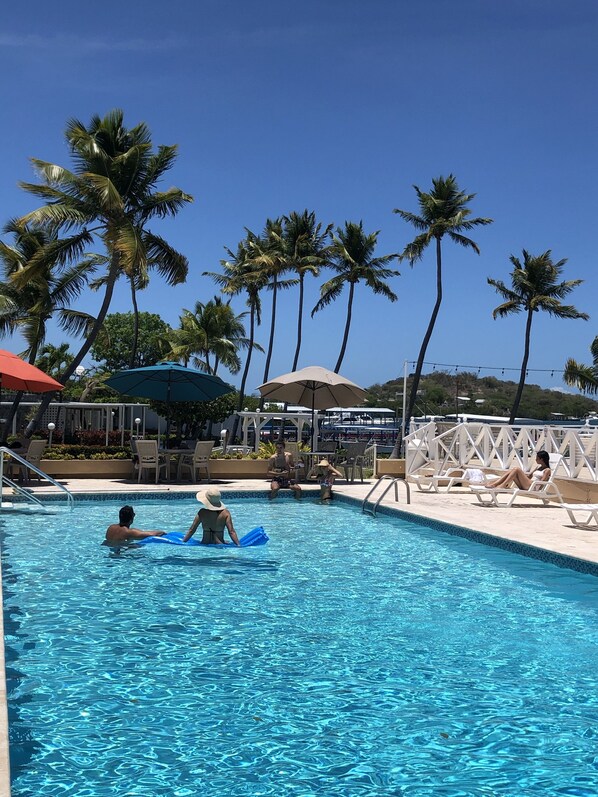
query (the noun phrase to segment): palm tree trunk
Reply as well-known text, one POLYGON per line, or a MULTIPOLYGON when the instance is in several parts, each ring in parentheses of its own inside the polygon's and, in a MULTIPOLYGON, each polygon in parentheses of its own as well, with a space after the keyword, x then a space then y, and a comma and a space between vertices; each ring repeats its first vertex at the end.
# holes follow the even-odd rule
MULTIPOLYGON (((265 366, 263 379, 263 383, 267 382, 269 374, 269 371, 273 348, 274 337, 276 317, 277 285, 277 277, 275 273, 273 278, 272 299, 272 315, 268 349, 265 366)), ((264 397, 261 397, 259 407, 262 411, 265 402, 264 397)))
POLYGON ((517 390, 511 411, 509 421, 509 425, 513 425, 519 407, 526 379, 531 337, 531 330, 533 315, 533 310, 529 308, 526 324, 525 336, 524 353, 521 369, 520 378, 517 390))
POLYGON ((436 276, 437 292, 436 300, 428 326, 421 345, 412 382, 408 403, 406 410, 405 427, 397 437, 393 450, 390 456, 391 460, 399 457, 404 437, 408 434, 410 421, 414 411, 419 383, 427 349, 431 338, 442 301, 442 272, 441 239, 437 237, 436 242, 437 272, 436 276))
POLYGON ((134 323, 132 347, 129 363, 129 368, 134 368, 136 363, 139 335, 139 312, 133 275, 130 279, 131 292, 132 296, 133 314, 134 323))
POLYGON ((297 334, 297 342, 291 371, 295 371, 297 368, 299 357, 302 341, 302 321, 304 298, 304 283, 305 275, 302 271, 299 275, 299 302, 298 311, 297 334))
POLYGON ((339 372, 345 354, 348 338, 352 315, 352 306, 354 294, 355 283, 351 281, 349 288, 349 294, 347 310, 347 316, 341 348, 337 362, 334 369, 335 374, 339 372))
MULTIPOLYGON (((252 303, 250 310, 250 318, 249 343, 247 357, 241 380, 241 384, 239 390, 239 398, 237 408, 237 413, 242 411, 244 404, 246 382, 248 377, 249 369, 253 350, 255 327, 255 308, 252 303)), ((230 442, 234 443, 236 439, 240 419, 238 414, 236 414, 234 419, 230 442)))
MULTIPOLYGON (((119 274, 119 255, 113 254, 111 262, 103 302, 87 339, 71 363, 57 379, 64 385, 75 371, 76 367, 80 364, 92 346, 101 330, 111 302, 116 281, 119 274)), ((26 437, 30 437, 38 427, 44 414, 52 400, 54 393, 45 393, 34 418, 29 423, 25 432, 26 437)))

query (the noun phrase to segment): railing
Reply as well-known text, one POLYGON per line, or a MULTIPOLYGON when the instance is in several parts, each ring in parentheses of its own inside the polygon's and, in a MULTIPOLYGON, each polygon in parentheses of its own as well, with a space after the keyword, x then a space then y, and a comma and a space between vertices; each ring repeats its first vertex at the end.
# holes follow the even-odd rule
POLYGON ((7 460, 14 460, 21 467, 34 473, 39 477, 47 481, 66 495, 68 509, 73 510, 74 500, 72 493, 66 487, 55 480, 50 476, 18 454, 14 450, 4 447, 0 447, 0 473, 2 477, 0 484, 0 510, 2 510, 3 502, 3 489, 4 485, 9 487, 25 500, 32 504, 44 507, 43 502, 29 491, 18 484, 8 476, 4 474, 4 467, 7 460))
POLYGON ((375 517, 379 505, 390 489, 394 486, 395 503, 398 502, 398 487, 399 483, 405 487, 407 500, 407 504, 410 504, 410 486, 406 481, 401 478, 383 475, 374 484, 364 499, 362 505, 362 512, 371 514, 375 517), (386 479, 388 483, 374 502, 373 495, 386 479), (367 504, 369 499, 371 499, 372 507, 368 509, 367 504))
POLYGON ((488 425, 477 423, 461 423, 439 434, 435 422, 430 422, 406 437, 406 477, 418 471, 432 467, 436 471, 443 471, 450 467, 462 467, 473 466, 496 469, 508 469, 517 465, 527 471, 534 465, 536 452, 543 449, 549 453, 561 455, 560 468, 564 476, 598 482, 598 430, 594 427, 569 427, 488 425))

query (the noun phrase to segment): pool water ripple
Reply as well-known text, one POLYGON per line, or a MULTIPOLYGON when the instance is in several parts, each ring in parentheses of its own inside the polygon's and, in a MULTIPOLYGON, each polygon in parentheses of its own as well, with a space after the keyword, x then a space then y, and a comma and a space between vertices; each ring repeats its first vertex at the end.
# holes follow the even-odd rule
MULTIPOLYGON (((594 796, 598 791, 596 755, 598 692, 596 688, 598 579, 387 517, 364 517, 346 504, 323 507, 311 502, 235 500, 232 507, 239 531, 262 523, 272 539, 266 547, 237 550, 148 547, 115 552, 99 545, 104 527, 115 517, 118 503, 80 504, 71 516, 56 515, 36 522, 15 516, 1 524, 14 797, 121 797, 287 795, 377 796, 571 794, 594 796)), ((192 500, 136 503, 137 523, 147 528, 187 529, 197 505, 192 500)))

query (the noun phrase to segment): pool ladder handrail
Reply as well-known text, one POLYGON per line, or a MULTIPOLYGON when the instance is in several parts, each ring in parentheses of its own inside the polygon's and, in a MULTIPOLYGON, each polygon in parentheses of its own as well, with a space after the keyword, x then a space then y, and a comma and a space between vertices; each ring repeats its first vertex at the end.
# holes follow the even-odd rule
POLYGON ((69 510, 72 510, 74 506, 74 497, 70 491, 63 485, 18 454, 12 449, 2 446, 0 448, 0 473, 2 476, 0 486, 0 509, 1 511, 3 501, 2 486, 7 485, 17 492, 20 496, 31 502, 40 506, 44 507, 44 503, 28 490, 20 486, 4 474, 4 460, 6 455, 37 475, 46 480, 61 491, 65 493, 69 510))
POLYGON ((375 517, 379 505, 393 485, 394 486, 395 498, 395 502, 398 502, 398 482, 404 483, 406 490, 407 504, 410 504, 410 486, 405 479, 388 475, 382 475, 372 487, 366 496, 362 504, 362 513, 370 513, 375 517), (371 508, 367 508, 367 503, 370 498, 384 480, 388 480, 389 482, 386 487, 377 499, 371 508))

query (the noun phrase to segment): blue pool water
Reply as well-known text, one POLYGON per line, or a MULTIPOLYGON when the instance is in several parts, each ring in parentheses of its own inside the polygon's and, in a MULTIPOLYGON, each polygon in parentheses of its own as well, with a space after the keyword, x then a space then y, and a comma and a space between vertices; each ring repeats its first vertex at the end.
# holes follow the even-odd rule
MULTIPOLYGON (((240 550, 147 546, 117 554, 99 544, 106 526, 115 519, 120 503, 79 504, 73 514, 38 519, 14 516, 1 521, 14 797, 212 797, 341 795, 348 797, 591 795, 598 794, 598 579, 385 516, 374 519, 343 503, 329 506, 285 500, 233 500, 230 504, 240 534, 261 523, 271 537, 267 546, 240 550)), ((141 501, 135 521, 141 527, 186 530, 197 508, 196 501, 141 501)))

